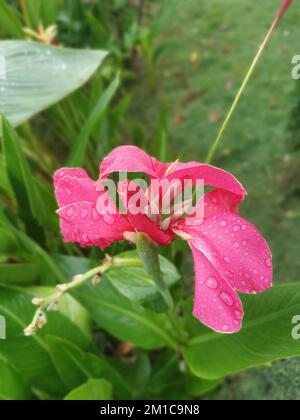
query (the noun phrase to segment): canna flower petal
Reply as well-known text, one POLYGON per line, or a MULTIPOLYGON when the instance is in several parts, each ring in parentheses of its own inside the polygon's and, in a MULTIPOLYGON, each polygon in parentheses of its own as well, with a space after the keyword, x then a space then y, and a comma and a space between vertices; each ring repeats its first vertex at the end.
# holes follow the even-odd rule
POLYGON ((195 295, 193 315, 208 327, 220 333, 225 333, 229 334, 238 332, 241 328, 243 316, 243 311, 242 304, 238 296, 206 256, 203 252, 201 240, 195 237, 192 241, 189 241, 194 260, 196 281, 195 282, 195 295))
POLYGON ((203 180, 205 186, 212 186, 212 187, 224 189, 244 198, 247 194, 245 190, 239 181, 230 173, 215 167, 211 165, 204 164, 200 164, 196 162, 182 163, 178 162, 173 165, 171 172, 167 173, 166 177, 170 182, 177 179, 182 181, 188 179, 195 181, 198 180, 203 180))
POLYGON ((60 208, 57 212, 60 218, 61 229, 65 242, 78 242, 82 247, 97 246, 103 249, 115 242, 123 240, 123 235, 124 231, 132 231, 132 227, 125 217, 121 214, 105 191, 101 192, 96 191, 96 184, 83 169, 62 169, 54 174, 54 182, 56 195, 60 208), (105 207, 101 206, 105 203, 105 207))
POLYGON ((240 202, 238 198, 231 193, 221 190, 216 190, 206 194, 204 198, 205 206, 205 217, 203 222, 199 225, 188 225, 189 217, 177 223, 184 232, 197 239, 199 249, 199 241, 201 241, 201 248, 203 252, 220 274, 227 282, 231 287, 241 293, 250 294, 260 293, 272 287, 272 257, 271 252, 266 242, 258 230, 250 223, 239 216, 237 209, 240 202))
POLYGON ((148 175, 154 178, 159 178, 163 176, 168 168, 168 164, 162 163, 157 160, 146 153, 141 149, 135 146, 120 146, 112 151, 102 162, 100 169, 100 179, 106 179, 111 173, 118 172, 138 173, 140 172, 148 175))
POLYGON ((220 314, 218 302, 221 295, 226 302, 226 296, 230 307, 234 306, 235 310, 231 314, 241 314, 241 308, 237 309, 237 301, 234 297, 235 291, 248 294, 254 294, 263 292, 272 286, 272 255, 266 242, 257 229, 250 223, 239 216, 237 210, 242 198, 221 189, 207 193, 204 198, 205 217, 200 225, 189 224, 189 219, 193 214, 177 223, 177 228, 182 231, 184 235, 189 235, 189 244, 193 251, 196 275, 195 286, 195 303, 194 314, 205 324, 218 331, 224 327, 229 327, 228 332, 234 332, 233 327, 240 328, 235 317, 230 324, 227 318, 227 323, 221 325, 225 320, 220 314), (208 313, 215 311, 215 324, 211 315, 203 315, 203 304, 207 300, 208 313), (208 289, 214 290, 208 294, 208 289), (231 299, 227 298, 229 293, 231 299), (209 316, 209 323, 206 317, 209 316), (207 295, 211 296, 209 300, 207 295))

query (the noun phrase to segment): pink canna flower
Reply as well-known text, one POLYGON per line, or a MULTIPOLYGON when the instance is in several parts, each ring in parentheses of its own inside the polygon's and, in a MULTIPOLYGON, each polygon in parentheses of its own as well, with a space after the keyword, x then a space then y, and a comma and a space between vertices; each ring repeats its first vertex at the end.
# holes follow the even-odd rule
MULTIPOLYGON (((265 240, 253 225, 239 216, 238 208, 246 196, 246 191, 233 175, 215 167, 195 162, 185 163, 176 162, 171 164, 161 163, 135 146, 121 146, 110 153, 103 161, 100 168, 100 176, 98 182, 92 181, 83 169, 61 169, 54 176, 56 195, 60 207, 59 212, 62 233, 66 242, 77 242, 82 246, 97 246, 103 249, 115 242, 133 237, 137 231, 147 234, 157 245, 166 246, 178 236, 187 241, 194 257, 195 273, 195 285, 194 316, 211 329, 221 333, 237 333, 241 328, 243 317, 243 308, 238 293, 252 294, 261 293, 272 286, 272 255, 265 240), (127 180, 118 183, 118 193, 121 201, 127 208, 123 215, 105 189, 101 188, 102 184, 111 174, 121 172, 143 173, 150 177, 151 183, 157 180, 174 182, 188 180, 195 184, 199 179, 214 189, 203 196, 189 215, 185 217, 172 214, 166 219, 163 215, 149 213, 152 197, 145 191, 136 186, 141 206, 145 211, 137 213, 124 198, 133 195, 131 190, 132 182, 127 180), (204 218, 195 223, 198 206, 204 206, 204 218), (105 203, 106 210, 100 203, 105 203)), ((163 198, 162 193, 158 192, 157 207, 161 208, 163 198)))

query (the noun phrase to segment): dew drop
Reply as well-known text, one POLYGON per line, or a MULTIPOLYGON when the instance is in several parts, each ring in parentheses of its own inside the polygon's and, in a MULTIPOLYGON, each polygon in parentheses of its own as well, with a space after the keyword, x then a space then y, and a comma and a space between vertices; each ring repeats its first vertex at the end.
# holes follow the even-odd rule
POLYGON ((222 328, 222 331, 226 332, 226 331, 230 330, 229 329, 228 325, 224 325, 222 328))
POLYGON ((242 320, 243 316, 242 312, 238 310, 235 311, 235 316, 238 320, 242 320))
POLYGON ((110 214, 107 214, 103 216, 103 219, 105 223, 112 225, 115 221, 115 216, 110 214))
POLYGON ((213 277, 212 277, 208 279, 206 283, 207 287, 209 287, 211 289, 217 289, 218 285, 218 284, 217 280, 213 277))
POLYGON ((265 262, 267 267, 270 267, 268 268, 272 267, 272 262, 271 258, 267 258, 265 262))
POLYGON ((232 298, 227 292, 223 291, 220 295, 222 301, 228 306, 232 306, 233 304, 233 300, 232 298))
POLYGON ((241 226, 237 225, 233 227, 233 231, 235 232, 239 232, 240 231, 240 227, 241 226))
POLYGON ((228 278, 233 279, 234 276, 232 272, 228 271, 225 271, 225 274, 228 278))
POLYGON ((224 228, 225 227, 227 226, 227 222, 225 221, 221 221, 220 226, 224 228))
POLYGON ((235 248, 239 248, 239 246, 240 246, 238 242, 235 242, 234 245, 235 248))
POLYGON ((224 262, 228 264, 230 263, 230 259, 228 257, 224 257, 224 262))
POLYGON ((73 207, 70 207, 67 211, 66 213, 67 217, 71 217, 75 214, 74 213, 73 207))

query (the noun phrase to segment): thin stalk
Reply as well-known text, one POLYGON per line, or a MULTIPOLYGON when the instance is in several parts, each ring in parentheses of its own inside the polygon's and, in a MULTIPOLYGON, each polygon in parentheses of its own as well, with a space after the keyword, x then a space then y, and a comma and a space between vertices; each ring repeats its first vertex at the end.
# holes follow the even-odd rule
POLYGON ((91 279, 93 279, 92 282, 95 286, 100 282, 105 273, 106 273, 113 267, 129 267, 127 266, 142 267, 142 262, 138 259, 131 258, 127 259, 117 257, 113 258, 108 255, 102 265, 93 269, 82 275, 75 276, 71 282, 57 285, 54 293, 45 298, 34 298, 32 302, 38 307, 31 323, 24 331, 25 336, 29 336, 33 335, 47 323, 47 319, 45 313, 47 311, 53 311, 57 310, 61 298, 66 294, 81 286, 91 279))

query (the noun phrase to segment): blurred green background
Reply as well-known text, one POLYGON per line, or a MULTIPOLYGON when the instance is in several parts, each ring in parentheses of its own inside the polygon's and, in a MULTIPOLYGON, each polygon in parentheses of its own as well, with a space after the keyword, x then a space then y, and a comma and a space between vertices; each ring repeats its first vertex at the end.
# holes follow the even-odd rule
MULTIPOLYGON (((50 1, 52 13, 43 11, 43 1, 2 1, 14 10, 21 24, 36 30, 41 21, 45 27, 56 23, 58 30, 57 41, 67 47, 104 49, 112 52, 103 67, 85 87, 24 125, 18 129, 24 151, 40 183, 52 194, 51 174, 64 164, 84 123, 93 111, 99 96, 121 68, 122 83, 108 111, 94 124, 84 159, 84 164, 93 176, 97 176, 99 162, 115 146, 122 144, 137 144, 159 158, 204 161, 240 85, 258 48, 278 9, 281 1, 267 0, 256 2, 245 0, 180 0, 171 8, 165 8, 169 0, 144 1, 134 0, 104 1, 50 1)), ((300 276, 300 186, 300 81, 291 79, 292 57, 300 53, 300 4, 296 1, 276 31, 228 127, 213 164, 231 172, 243 183, 249 195, 241 210, 242 215, 254 223, 267 239, 273 252, 275 269, 275 283, 297 282, 300 276)), ((207 398, 214 399, 300 399, 298 358, 288 361, 277 362, 272 366, 256 369, 230 378, 207 398)), ((193 282, 192 260, 181 244, 176 244, 171 251, 165 251, 165 255, 176 262, 188 290, 193 282)), ((15 206, 1 170, 1 203, 13 213, 15 206)), ((52 226, 44 247, 55 253, 62 250, 61 240, 52 226)), ((1 39, 24 38, 24 33, 2 21, 0 32, 1 39)), ((63 250, 71 255, 88 256, 95 259, 104 256, 97 250, 82 253, 76 246, 66 245, 63 250)), ((173 394, 165 391, 161 394, 168 398, 180 395, 180 383, 173 394)), ((125 250, 126 246, 122 243, 110 250, 112 254, 125 250)), ((53 226, 58 223, 54 216, 55 204, 49 197, 49 206, 53 211, 53 226)), ((116 345, 110 337, 107 341, 110 347, 116 345)))

